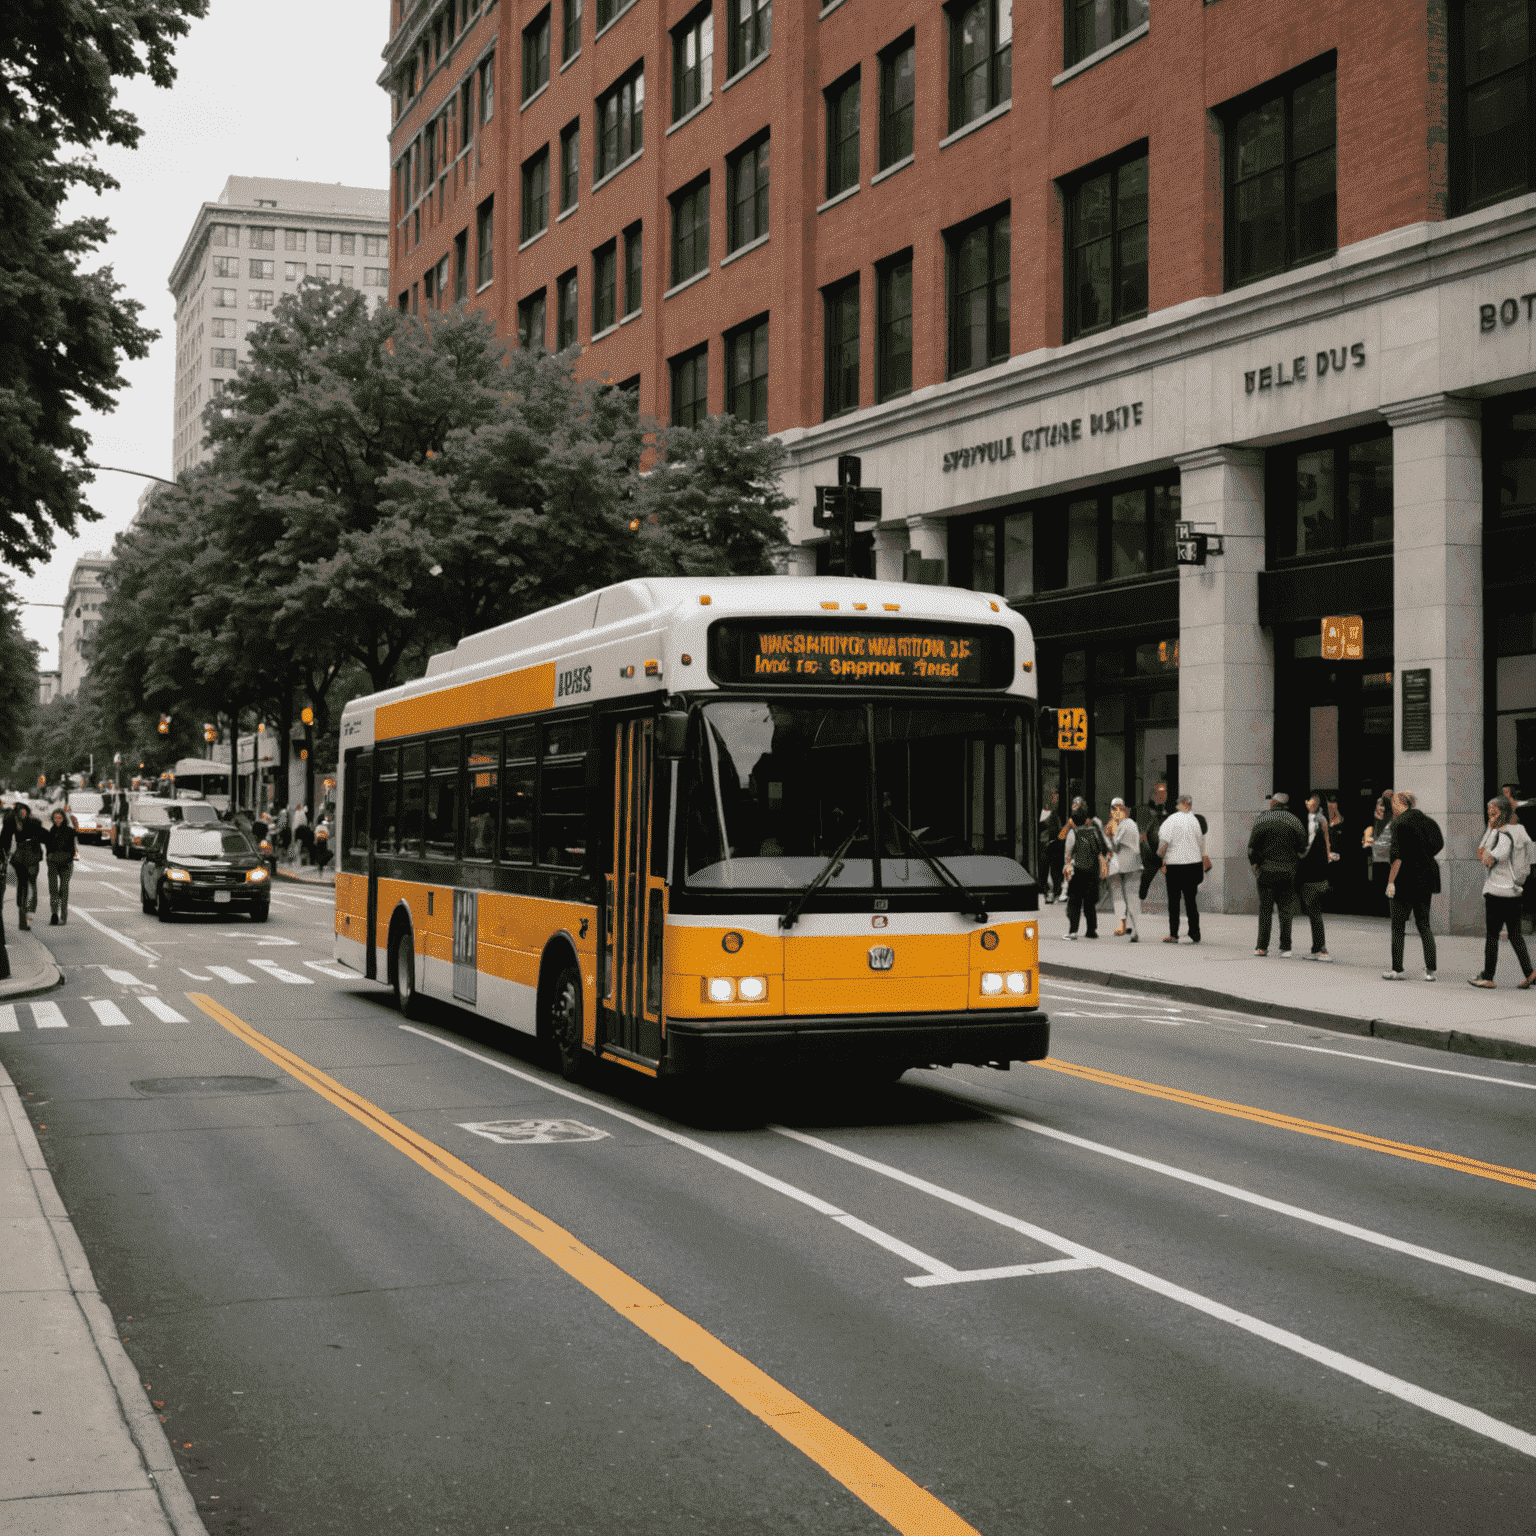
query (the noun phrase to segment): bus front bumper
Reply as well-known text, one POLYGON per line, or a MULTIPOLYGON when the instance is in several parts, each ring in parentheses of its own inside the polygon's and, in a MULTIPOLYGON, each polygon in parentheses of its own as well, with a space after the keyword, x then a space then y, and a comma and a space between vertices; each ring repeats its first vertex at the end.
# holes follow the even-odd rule
POLYGON ((823 1068, 863 1068, 1006 1064, 1045 1058, 1049 1051, 1049 1016, 1037 1009, 1011 1009, 972 1013, 922 1013, 863 1016, 784 1016, 734 1021, 671 1018, 666 1023, 667 1044, 662 1071, 668 1074, 752 1071, 768 1073, 823 1068))

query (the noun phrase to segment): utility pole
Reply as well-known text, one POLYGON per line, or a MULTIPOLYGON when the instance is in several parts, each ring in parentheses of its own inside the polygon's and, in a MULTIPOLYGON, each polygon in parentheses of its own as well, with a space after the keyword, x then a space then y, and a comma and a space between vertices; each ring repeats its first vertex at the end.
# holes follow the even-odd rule
POLYGON ((854 455, 840 455, 837 462, 838 486, 817 486, 813 525, 831 530, 830 574, 853 575, 855 524, 879 522, 882 515, 882 491, 878 488, 862 489, 862 460, 854 455))

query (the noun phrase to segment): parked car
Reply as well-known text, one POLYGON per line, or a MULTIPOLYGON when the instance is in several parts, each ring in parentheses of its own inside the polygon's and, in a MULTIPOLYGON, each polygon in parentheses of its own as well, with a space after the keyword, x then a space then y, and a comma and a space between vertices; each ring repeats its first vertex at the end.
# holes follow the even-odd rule
POLYGON ((168 923, 177 912, 246 912, 256 923, 269 920, 271 877, 250 838, 240 830, 216 823, 209 825, 163 825, 150 832, 144 846, 141 874, 141 903, 144 911, 168 923))
POLYGON ((112 833, 114 857, 138 859, 151 833, 161 828, 177 824, 218 826, 217 812, 205 803, 179 802, 149 798, 121 801, 114 816, 112 833))
POLYGON ((68 794, 65 806, 80 841, 99 843, 110 838, 112 823, 112 795, 108 792, 96 789, 76 789, 68 794))

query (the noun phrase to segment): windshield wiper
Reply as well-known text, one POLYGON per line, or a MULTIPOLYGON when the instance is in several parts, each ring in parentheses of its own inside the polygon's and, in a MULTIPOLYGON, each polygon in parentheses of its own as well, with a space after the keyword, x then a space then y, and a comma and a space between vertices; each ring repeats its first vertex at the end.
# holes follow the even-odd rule
POLYGON ((854 842, 863 832, 863 826, 858 825, 831 856, 816 877, 799 892, 787 910, 778 920, 778 927, 787 930, 794 926, 806 901, 839 873, 843 866, 843 859, 854 842))
POLYGON ((981 902, 942 860, 928 850, 914 831, 897 817, 887 808, 884 813, 897 828, 904 834, 920 857, 939 878, 942 884, 949 886, 965 900, 959 909, 962 915, 972 915, 977 922, 984 924, 989 921, 988 913, 981 902))

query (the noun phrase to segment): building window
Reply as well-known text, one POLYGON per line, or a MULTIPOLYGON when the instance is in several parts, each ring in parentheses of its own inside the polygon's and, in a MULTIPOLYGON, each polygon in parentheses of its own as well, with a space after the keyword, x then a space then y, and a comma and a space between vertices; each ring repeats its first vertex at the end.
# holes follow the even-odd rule
POLYGON ((772 0, 728 0, 728 74, 734 76, 754 60, 767 52, 771 45, 772 19, 772 0))
POLYGON ((880 116, 879 169, 884 169, 912 155, 914 150, 915 78, 915 40, 910 32, 880 54, 880 116))
POLYGON ((1148 160, 1144 149, 1134 157, 1080 179, 1066 189, 1067 258, 1066 338, 1087 335, 1148 313, 1148 160))
POLYGON ((827 156, 826 196, 830 198, 859 184, 860 76, 856 70, 826 91, 827 156))
POLYGON ((522 98, 524 103, 549 82, 551 22, 547 7, 523 32, 523 87, 522 98))
POLYGON ((474 109, 474 86, 475 76, 472 71, 462 82, 459 92, 459 117, 460 121, 458 150, 461 154, 468 149, 473 140, 475 116, 474 109))
POLYGON ((825 362, 824 367, 824 416, 828 418, 857 409, 859 402, 860 300, 859 278, 855 276, 824 291, 825 362))
POLYGON ((642 226, 638 222, 624 231, 624 252, 625 268, 624 293, 625 315, 639 312, 642 304, 642 226))
POLYGON ((729 209, 727 251, 733 251, 768 233, 769 155, 769 136, 765 133, 753 144, 738 152, 727 161, 729 209))
POLYGON ((614 326, 617 321, 617 247, 615 242, 610 241, 593 254, 593 305, 592 332, 594 336, 614 326))
POLYGON ((701 105, 710 96, 713 40, 712 10, 707 6, 701 11, 697 12, 673 32, 673 122, 678 120, 701 105))
POLYGON ((307 232, 303 230, 285 229, 284 234, 284 251, 296 252, 306 250, 307 232))
POLYGON ((315 269, 315 274, 317 278, 329 282, 332 276, 332 266, 328 263, 317 263, 315 269))
POLYGON ((1011 98, 1011 64, 1012 0, 973 0, 950 6, 950 93, 949 130, 955 131, 1011 98))
POLYGON ((315 233, 315 250, 317 254, 330 254, 332 249, 332 233, 327 231, 320 231, 315 233))
POLYGON ((275 250, 275 230, 271 228, 249 227, 247 243, 250 249, 267 250, 275 250))
POLYGON ((560 207, 562 213, 576 206, 579 195, 579 172, 580 152, 578 120, 570 124, 562 133, 560 142, 561 162, 560 207))
POLYGON ((549 154, 546 146, 522 166, 521 241, 527 241, 545 229, 548 223, 549 179, 549 154))
POLYGON ((493 199, 488 199, 477 209, 477 290, 483 288, 493 280, 493 199))
POLYGON ((210 243, 217 247, 231 247, 238 246, 239 226, 224 224, 212 224, 210 228, 210 243))
POLYGON ((238 296, 238 290, 231 288, 216 287, 211 290, 213 306, 217 308, 237 308, 238 296))
POLYGON ((233 319, 215 317, 209 322, 212 336, 219 339, 235 339, 237 322, 233 319))
POLYGON ((1459 141, 1460 207, 1471 211, 1532 190, 1532 112, 1535 21, 1528 0, 1464 0, 1460 8, 1460 85, 1456 129, 1459 141))
POLYGON ((337 279, 341 286, 352 287, 354 268, 349 265, 342 265, 337 268, 337 279))
POLYGON ((285 265, 284 281, 291 283, 301 281, 307 276, 307 263, 301 262, 287 261, 285 265))
POLYGON ((580 49, 581 41, 582 0, 562 0, 562 63, 568 63, 580 49))
POLYGON ((518 331, 519 345, 525 349, 543 350, 546 346, 547 332, 546 297, 545 290, 541 289, 526 298, 519 304, 518 319, 518 331))
POLYGON ((1148 21, 1150 0, 1081 0, 1067 0, 1065 66, 1069 68, 1148 21))
POLYGON ((467 299, 469 285, 468 262, 468 233, 467 229, 455 236, 454 249, 454 301, 458 302, 467 299))
POLYGON ((1227 245, 1228 287, 1234 287, 1327 257, 1337 249, 1335 69, 1330 67, 1256 99, 1247 98, 1227 112, 1227 245))
POLYGON ((267 259, 250 259, 248 263, 250 279, 270 281, 275 279, 275 261, 267 259))
POLYGON ((950 312, 948 374, 949 378, 1004 360, 1009 355, 1010 261, 1010 217, 1006 207, 947 234, 949 308, 950 312))
POLYGON ((672 266, 671 281, 673 286, 707 269, 709 262, 709 184, 707 176, 672 197, 672 266))
MULTIPOLYGON (((365 267, 363 281, 364 287, 376 287, 383 288, 387 287, 388 273, 386 268, 365 267)), ((445 267, 443 280, 439 287, 439 293, 446 285, 446 270, 445 267)), ((442 260, 446 262, 446 257, 442 260)))
POLYGON ((363 240, 363 256, 374 257, 387 256, 387 237, 382 235, 364 235, 363 240))
POLYGON ((342 233, 338 236, 339 244, 339 255, 356 255, 356 235, 351 233, 342 233))
POLYGON ((239 257, 215 256, 212 260, 213 276, 220 278, 233 279, 239 279, 239 257))
POLYGON ((876 401, 884 401, 910 392, 912 385, 912 257, 907 253, 880 265, 878 269, 878 296, 876 382, 876 401))
POLYGON ((707 346, 702 346, 671 361, 669 365, 671 378, 671 421, 674 426, 694 426, 703 422, 707 415, 707 346))
POLYGON ((728 409, 741 421, 767 423, 768 363, 768 320, 765 316, 728 335, 726 342, 727 380, 729 394, 728 409))
POLYGON ((608 25, 632 5, 633 0, 597 0, 596 24, 599 31, 608 25))
POLYGON ((1376 429, 1272 449, 1266 453, 1266 504, 1270 558, 1279 560, 1297 557, 1333 560, 1341 550, 1362 545, 1388 545, 1393 537, 1394 492, 1392 439, 1389 428, 1376 429))
POLYGON ((217 368, 235 369, 236 365, 236 348, 212 348, 211 353, 211 366, 217 368))
POLYGON ((556 351, 562 351, 576 343, 577 335, 578 275, 576 269, 572 269, 557 280, 557 322, 556 351))
POLYGON ((249 310, 267 311, 272 309, 274 302, 274 292, 270 290, 249 289, 247 293, 247 306, 249 310))
POLYGON ((593 180, 601 180, 640 150, 643 143, 644 77, 642 64, 596 101, 596 148, 593 180))
POLYGON ((479 96, 479 118, 482 123, 490 123, 494 115, 494 54, 480 64, 478 74, 479 96))

